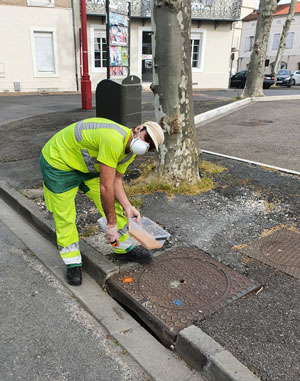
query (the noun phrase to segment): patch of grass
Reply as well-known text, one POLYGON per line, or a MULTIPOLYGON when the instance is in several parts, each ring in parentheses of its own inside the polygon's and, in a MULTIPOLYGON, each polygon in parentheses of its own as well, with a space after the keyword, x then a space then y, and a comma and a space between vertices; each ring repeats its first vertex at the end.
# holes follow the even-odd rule
POLYGON ((177 186, 171 182, 165 182, 156 180, 151 182, 146 182, 139 178, 130 184, 125 186, 126 193, 129 197, 134 195, 143 194, 149 194, 157 192, 164 192, 167 196, 183 194, 192 195, 200 194, 206 192, 215 188, 212 179, 207 177, 203 177, 199 182, 193 185, 183 182, 177 186))
POLYGON ((275 168, 268 167, 266 166, 260 165, 259 167, 264 170, 267 171, 273 172, 280 173, 281 171, 275 168))
POLYGON ((98 230, 99 232, 99 227, 94 225, 89 225, 89 227, 88 225, 82 234, 81 234, 80 238, 87 238, 94 235, 98 230))
POLYGON ((154 175, 150 181, 150 176, 149 176, 154 169, 156 165, 153 160, 149 159, 146 163, 141 164, 140 168, 141 170, 141 174, 138 179, 131 180, 131 182, 124 184, 126 193, 131 200, 134 206, 138 209, 142 206, 143 200, 138 198, 132 197, 134 196, 144 194, 149 194, 157 192, 165 193, 168 198, 171 198, 177 195, 183 194, 188 195, 197 195, 206 192, 215 188, 215 185, 211 177, 214 174, 220 173, 228 169, 205 160, 200 160, 199 169, 204 175, 199 182, 193 185, 187 182, 179 182, 166 181, 163 179, 155 178, 154 175))
POLYGON ((201 160, 199 166, 200 170, 206 174, 209 175, 220 173, 228 169, 205 160, 201 160))
POLYGON ((140 165, 141 175, 139 178, 147 178, 148 175, 155 169, 156 165, 155 161, 152 159, 148 159, 147 163, 143 163, 140 165))
POLYGON ((142 206, 143 204, 143 200, 140 198, 134 197, 130 197, 130 201, 131 203, 135 208, 139 210, 142 206))

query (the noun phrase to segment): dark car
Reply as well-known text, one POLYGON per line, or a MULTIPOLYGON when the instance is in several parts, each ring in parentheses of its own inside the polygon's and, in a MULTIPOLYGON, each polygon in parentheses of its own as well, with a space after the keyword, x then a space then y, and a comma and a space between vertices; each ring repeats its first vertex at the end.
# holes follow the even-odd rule
POLYGON ((276 85, 291 87, 294 83, 294 80, 290 71, 285 69, 281 69, 278 71, 276 85))
MULTIPOLYGON (((231 77, 230 82, 230 87, 244 88, 246 80, 247 75, 247 71, 245 70, 243 71, 241 71, 231 77)), ((266 89, 267 89, 274 84, 274 76, 272 76, 269 74, 264 74, 263 88, 266 89)))

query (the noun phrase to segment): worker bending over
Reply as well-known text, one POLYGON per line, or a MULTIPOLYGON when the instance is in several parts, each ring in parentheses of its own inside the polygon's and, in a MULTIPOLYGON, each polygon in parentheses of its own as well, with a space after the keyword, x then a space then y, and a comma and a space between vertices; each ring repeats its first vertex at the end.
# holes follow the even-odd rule
POLYGON ((82 260, 79 247, 79 238, 76 223, 75 197, 80 188, 95 204, 101 215, 106 217, 107 223, 105 239, 114 246, 114 257, 119 260, 133 261, 141 263, 149 262, 153 255, 148 251, 135 248, 127 230, 127 218, 134 218, 140 220, 140 214, 131 204, 125 192, 123 184, 123 174, 136 155, 143 155, 148 151, 157 150, 164 141, 164 135, 160 126, 155 122, 149 121, 137 126, 132 130, 122 125, 107 119, 95 117, 76 122, 56 133, 44 146, 40 158, 40 165, 44 183, 44 196, 47 209, 53 213, 56 229, 57 242, 60 254, 67 267, 67 280, 69 284, 80 285, 82 281, 81 270, 82 260))

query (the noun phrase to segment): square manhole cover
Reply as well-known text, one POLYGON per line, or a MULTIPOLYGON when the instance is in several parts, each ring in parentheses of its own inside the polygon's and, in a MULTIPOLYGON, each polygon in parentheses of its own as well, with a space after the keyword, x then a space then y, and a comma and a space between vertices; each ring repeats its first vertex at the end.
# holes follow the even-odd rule
POLYGON ((161 340, 167 346, 173 344, 179 331, 203 319, 208 315, 223 307, 227 304, 259 288, 258 284, 251 280, 214 260, 199 250, 185 248, 162 254, 158 257, 154 258, 150 264, 133 268, 115 275, 107 281, 106 285, 109 292, 112 296, 137 314, 161 340))
POLYGON ((255 241, 247 247, 240 251, 248 256, 258 260, 279 270, 300 279, 300 233, 296 231, 292 231, 287 229, 282 229, 276 231, 270 235, 255 241))

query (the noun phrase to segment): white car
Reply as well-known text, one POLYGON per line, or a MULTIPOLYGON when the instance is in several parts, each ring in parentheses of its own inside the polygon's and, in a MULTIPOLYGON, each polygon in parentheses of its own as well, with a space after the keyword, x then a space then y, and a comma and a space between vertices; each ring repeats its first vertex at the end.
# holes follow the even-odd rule
POLYGON ((296 85, 300 85, 300 70, 298 70, 294 72, 292 76, 293 80, 294 78, 294 83, 292 84, 296 85))

